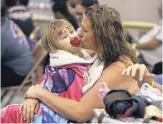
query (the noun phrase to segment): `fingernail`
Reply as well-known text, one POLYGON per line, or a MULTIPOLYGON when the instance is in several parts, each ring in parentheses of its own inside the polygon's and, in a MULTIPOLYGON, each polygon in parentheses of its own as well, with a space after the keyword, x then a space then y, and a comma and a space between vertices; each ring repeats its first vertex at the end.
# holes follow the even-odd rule
POLYGON ((142 77, 141 78, 140 76, 139 81, 142 81, 142 77))

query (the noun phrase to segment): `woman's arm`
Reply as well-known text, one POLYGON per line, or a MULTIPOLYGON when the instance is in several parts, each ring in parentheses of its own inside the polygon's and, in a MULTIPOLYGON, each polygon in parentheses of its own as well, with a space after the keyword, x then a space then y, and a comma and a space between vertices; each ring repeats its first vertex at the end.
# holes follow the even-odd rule
POLYGON ((44 80, 37 85, 40 85, 42 88, 44 85, 45 80, 44 80))
POLYGON ((81 122, 86 121, 91 119, 93 114, 93 109, 96 108, 102 108, 103 106, 101 102, 99 100, 96 94, 97 94, 95 88, 94 88, 88 93, 88 97, 84 96, 79 102, 74 100, 69 99, 58 96, 46 90, 42 90, 37 96, 38 99, 40 100, 55 111, 56 112, 60 114, 66 118, 72 120, 79 122, 81 122))
POLYGON ((158 89, 162 92, 162 85, 159 84, 152 79, 150 79, 146 81, 139 81, 140 86, 142 86, 143 83, 147 83, 151 85, 153 88, 157 88, 158 89), (152 84, 153 80, 154 82, 153 87, 152 84))
POLYGON ((93 109, 96 108, 103 108, 103 104, 100 101, 98 97, 97 90, 98 92, 98 85, 96 84, 91 90, 87 92, 83 98, 79 101, 77 101, 65 98, 58 96, 51 92, 45 89, 35 86, 30 87, 29 92, 28 90, 26 94, 27 98, 36 98, 43 102, 44 103, 56 112, 60 114, 66 118, 72 120, 79 122, 81 122, 86 121, 91 119, 93 115, 93 109), (36 97, 30 97, 31 95, 36 97), (34 95, 35 94, 37 95, 34 95))
MULTIPOLYGON (((99 84, 103 82, 105 82, 107 83, 109 88, 119 88, 130 89, 130 91, 135 92, 136 92, 137 88, 137 84, 135 80, 128 76, 122 76, 121 74, 122 70, 126 67, 122 64, 119 63, 119 62, 114 65, 114 64, 110 66, 106 69, 105 70, 102 75, 97 82, 83 97, 78 103, 78 101, 70 100, 72 99, 63 98, 43 89, 37 90, 34 90, 38 92, 36 94, 37 99, 38 99, 44 103, 58 113, 67 118, 71 120, 73 120, 79 122, 90 120, 93 116, 93 109, 98 108, 102 108, 104 107, 103 104, 98 97, 98 92, 99 84)), ((35 91, 33 90, 35 89, 31 90, 31 91, 35 91)), ((27 91, 27 95, 28 97, 28 93, 27 91)))
POLYGON ((162 85, 161 85, 157 83, 155 83, 154 88, 156 88, 160 90, 162 92, 163 89, 161 88, 163 88, 162 85))

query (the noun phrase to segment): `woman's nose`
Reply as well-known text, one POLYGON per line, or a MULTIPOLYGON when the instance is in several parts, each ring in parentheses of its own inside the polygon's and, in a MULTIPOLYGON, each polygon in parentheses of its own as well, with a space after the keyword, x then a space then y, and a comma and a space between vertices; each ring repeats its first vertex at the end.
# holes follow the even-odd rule
POLYGON ((81 27, 79 30, 78 28, 78 32, 77 30, 80 40, 83 36, 83 32, 81 27))

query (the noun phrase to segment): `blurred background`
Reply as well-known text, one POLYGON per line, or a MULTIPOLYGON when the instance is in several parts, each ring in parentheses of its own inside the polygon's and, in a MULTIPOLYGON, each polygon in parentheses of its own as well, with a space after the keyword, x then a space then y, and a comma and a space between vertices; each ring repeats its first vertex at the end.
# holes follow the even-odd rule
MULTIPOLYGON (((145 22, 149 22, 149 28, 151 25, 151 27, 160 20, 159 14, 158 12, 158 8, 160 5, 161 0, 122 0, 98 0, 99 4, 106 4, 117 9, 121 15, 123 21, 145 22)), ((51 0, 29 0, 29 7, 32 12, 33 16, 33 19, 41 25, 47 23, 55 18, 53 12, 53 10, 51 10, 52 5, 53 7, 54 2, 51 0)), ((138 38, 138 34, 136 33, 135 32, 134 37, 138 38)), ((86 0, 88 1, 90 0, 86 0)), ((77 7, 76 9, 78 9, 77 7)), ((70 1, 71 3, 71 0, 70 1)), ((148 28, 148 25, 147 26, 148 28)))
POLYGON ((40 41, 42 34, 48 23, 56 19, 64 18, 71 22, 74 27, 78 32, 80 29, 80 24, 82 17, 82 15, 87 7, 96 4, 106 4, 118 10, 121 16, 123 23, 127 40, 136 51, 140 63, 146 64, 150 72, 157 74, 158 76, 156 80, 161 84, 160 77, 162 78, 162 14, 162 5, 161 0, 1 0, 1 47, 4 52, 2 50, 1 57, 2 62, 1 65, 2 67, 1 76, 3 80, 1 82, 2 89, 1 98, 2 102, 2 106, 13 103, 21 103, 23 99, 23 94, 31 84, 35 84, 43 79, 44 79, 44 68, 48 63, 48 56, 46 52, 42 49, 40 41), (18 67, 29 67, 27 68, 21 68, 22 74, 16 72, 20 71, 18 67), (12 36, 14 31, 19 36, 12 36), (9 50, 5 50, 12 47, 12 50, 8 51, 9 50), (15 41, 16 42, 12 45, 11 41, 15 41), (12 19, 13 24, 9 24, 12 19), (18 71, 14 72, 15 69, 18 69, 18 71), (17 61, 13 62, 13 59, 17 61), (11 55, 15 57, 10 57, 11 55), (148 44, 145 42, 149 42, 148 44), (23 55, 23 59, 21 58, 23 55))

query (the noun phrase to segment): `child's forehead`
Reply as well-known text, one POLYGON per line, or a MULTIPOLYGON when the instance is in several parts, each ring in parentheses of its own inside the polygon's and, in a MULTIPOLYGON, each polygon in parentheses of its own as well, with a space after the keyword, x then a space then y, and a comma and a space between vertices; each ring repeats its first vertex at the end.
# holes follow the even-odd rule
POLYGON ((70 27, 63 27, 65 28, 60 28, 59 35, 61 35, 68 31, 72 31, 73 30, 74 32, 74 29, 70 27))
POLYGON ((64 31, 69 30, 67 31, 71 30, 75 30, 74 29, 73 27, 67 26, 68 27, 63 27, 63 28, 64 31))

